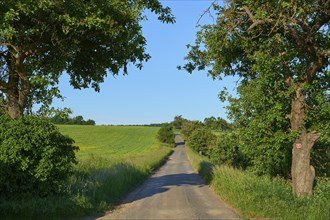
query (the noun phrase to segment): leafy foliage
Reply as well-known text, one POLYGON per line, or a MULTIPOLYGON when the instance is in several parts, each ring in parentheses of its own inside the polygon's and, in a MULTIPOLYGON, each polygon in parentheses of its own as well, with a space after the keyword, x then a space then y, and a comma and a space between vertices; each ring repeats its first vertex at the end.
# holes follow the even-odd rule
POLYGON ((231 125, 224 119, 220 117, 216 118, 212 116, 213 117, 206 118, 204 119, 204 123, 205 127, 212 130, 223 131, 229 130, 231 129, 231 125))
POLYGON ((181 129, 184 123, 188 121, 188 120, 182 117, 182 115, 179 115, 175 116, 173 121, 172 123, 175 128, 180 129, 181 129))
POLYGON ((127 74, 127 67, 130 62, 138 67, 142 69, 142 63, 150 59, 150 55, 145 52, 146 40, 142 34, 140 22, 146 19, 142 12, 147 9, 158 15, 161 22, 174 23, 175 19, 171 13, 170 8, 162 6, 158 0, 106 0, 102 1, 96 0, 85 1, 81 0, 60 1, 46 0, 8 0, 0 2, 0 90, 6 93, 9 111, 12 118, 20 117, 25 107, 31 109, 33 103, 43 103, 48 106, 54 97, 61 97, 58 87, 59 77, 65 71, 70 77, 70 82, 73 87, 78 89, 91 87, 99 91, 99 85, 109 73, 116 75, 121 71, 127 74))
POLYGON ((17 120, 12 120, 5 116, 0 116, 0 161, 1 171, 0 180, 0 188, 1 196, 12 196, 16 194, 30 194, 42 196, 59 192, 61 183, 72 171, 73 165, 76 161, 75 152, 79 149, 71 144, 75 143, 71 138, 62 135, 57 128, 46 119, 38 118, 31 116, 23 117, 17 120))
POLYGON ((162 126, 159 130, 157 136, 158 140, 164 143, 167 143, 173 145, 175 144, 174 137, 173 125, 169 123, 166 123, 162 125, 162 126))
POLYGON ((242 152, 243 147, 242 146, 243 142, 242 144, 241 138, 237 130, 232 132, 223 132, 218 134, 217 136, 217 140, 216 145, 209 149, 209 153, 210 159, 214 164, 221 165, 228 165, 237 168, 245 169, 249 164, 249 160, 248 160, 246 155, 242 152))
POLYGON ((51 121, 56 124, 69 124, 74 125, 72 124, 81 125, 95 125, 95 121, 91 119, 85 120, 84 120, 83 116, 79 115, 75 117, 71 118, 68 117, 64 118, 59 115, 55 115, 54 117, 50 118, 51 121))
POLYGON ((187 145, 197 152, 204 153, 202 154, 207 154, 208 150, 214 146, 215 145, 216 137, 212 132, 211 130, 204 128, 199 128, 194 130, 187 140, 187 145))
MULTIPOLYGON (((186 57, 188 61, 182 68, 191 73, 195 70, 207 70, 212 77, 220 79, 224 76, 232 75, 239 76, 238 89, 239 97, 226 97, 229 102, 228 112, 230 117, 239 129, 240 141, 239 149, 248 158, 250 168, 260 174, 278 175, 290 177, 290 169, 293 185, 294 193, 299 196, 305 193, 311 194, 310 187, 313 180, 307 177, 314 176, 310 172, 310 152, 313 147, 311 163, 316 167, 317 175, 324 175, 329 159, 329 128, 330 123, 329 100, 330 79, 329 71, 330 57, 329 18, 330 6, 329 0, 315 1, 261 1, 240 0, 229 1, 221 5, 215 0, 210 10, 216 17, 216 23, 209 25, 205 25, 197 32, 195 45, 187 45, 190 50, 186 57), (302 152, 293 147, 295 143, 302 143, 302 152), (305 160, 301 160, 300 153, 304 153, 305 160)), ((218 149, 226 154, 226 144, 218 149)), ((219 97, 223 99, 226 93, 222 92, 219 97)))
POLYGON ((182 134, 185 140, 188 140, 194 131, 199 128, 203 128, 204 126, 204 124, 202 122, 198 121, 185 121, 187 122, 183 123, 181 130, 181 134, 182 134))

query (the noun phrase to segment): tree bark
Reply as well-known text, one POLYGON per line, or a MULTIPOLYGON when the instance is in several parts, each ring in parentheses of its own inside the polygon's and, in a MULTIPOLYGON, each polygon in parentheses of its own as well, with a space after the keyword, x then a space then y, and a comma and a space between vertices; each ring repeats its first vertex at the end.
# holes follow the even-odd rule
POLYGON ((23 115, 23 109, 21 105, 20 107, 18 91, 13 90, 9 90, 6 94, 7 100, 7 110, 9 115, 12 119, 16 119, 23 115))
POLYGON ((8 56, 7 62, 9 69, 9 76, 8 83, 6 83, 5 93, 6 95, 7 112, 12 119, 16 119, 22 116, 23 114, 27 99, 30 92, 30 83, 26 72, 25 71, 23 62, 25 57, 21 53, 16 53, 16 56, 11 55, 13 52, 8 56))
POLYGON ((310 132, 309 134, 304 126, 305 106, 305 97, 301 89, 297 89, 294 95, 292 100, 291 119, 291 127, 293 132, 299 132, 299 137, 295 141, 293 145, 291 174, 292 176, 292 186, 293 194, 298 197, 307 196, 311 195, 312 193, 313 184, 315 175, 315 171, 314 167, 310 165, 310 156, 311 150, 314 144, 321 135, 310 132))

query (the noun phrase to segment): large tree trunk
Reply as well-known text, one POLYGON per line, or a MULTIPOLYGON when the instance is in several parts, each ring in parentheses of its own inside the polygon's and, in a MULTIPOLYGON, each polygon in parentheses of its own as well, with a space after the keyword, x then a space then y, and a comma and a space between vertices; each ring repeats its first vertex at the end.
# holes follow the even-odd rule
POLYGON ((11 90, 6 93, 7 101, 7 111, 9 115, 12 119, 16 119, 23 115, 23 107, 24 106, 20 105, 19 99, 19 95, 17 90, 11 90))
POLYGON ((315 172, 314 167, 310 165, 310 158, 311 150, 314 144, 320 135, 315 133, 308 133, 304 126, 305 106, 305 97, 301 89, 297 89, 294 95, 292 100, 291 119, 291 127, 293 132, 299 132, 299 137, 295 141, 293 146, 292 165, 291 171, 292 177, 292 186, 293 194, 298 197, 310 195, 312 194, 313 182, 314 182, 315 172))
POLYGON ((23 62, 24 60, 24 56, 17 53, 15 57, 11 55, 8 59, 9 73, 9 77, 7 85, 6 83, 5 95, 6 93, 7 112, 11 118, 16 119, 22 116, 23 114, 27 99, 30 92, 30 83, 27 74, 24 70, 24 66, 23 62))

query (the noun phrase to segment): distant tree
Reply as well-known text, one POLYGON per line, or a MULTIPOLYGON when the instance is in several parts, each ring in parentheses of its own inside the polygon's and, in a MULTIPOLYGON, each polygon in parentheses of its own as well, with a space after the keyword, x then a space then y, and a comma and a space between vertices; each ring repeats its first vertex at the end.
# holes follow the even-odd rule
POLYGON ((87 125, 95 125, 96 124, 94 120, 90 119, 89 119, 84 123, 87 125))
POLYGON ((108 73, 116 75, 122 70, 126 75, 128 63, 134 63, 138 68, 142 68, 142 63, 149 60, 150 56, 145 52, 146 40, 142 34, 142 29, 140 22, 145 19, 144 10, 148 9, 157 14, 162 22, 173 23, 175 20, 171 13, 170 8, 162 6, 158 0, 91 0, 87 1, 81 0, 60 1, 48 0, 7 0, 0 3, 0 91, 5 93, 7 111, 11 118, 17 118, 21 116, 25 108, 31 108, 32 103, 43 103, 50 105, 53 96, 60 97, 60 92, 57 85, 61 74, 65 71, 70 77, 70 82, 73 87, 78 89, 91 87, 98 91, 99 87, 108 73))
POLYGON ((55 124, 65 124, 74 125, 72 124, 79 125, 94 125, 96 124, 94 120, 90 119, 86 120, 84 120, 83 116, 79 115, 75 117, 72 118, 68 115, 72 114, 72 113, 71 109, 67 108, 63 108, 65 109, 55 111, 55 114, 53 111, 53 116, 49 117, 51 121, 55 124))
POLYGON ((217 137, 213 134, 211 130, 204 128, 206 127, 200 127, 202 128, 198 128, 193 131, 187 140, 187 145, 197 152, 201 153, 205 155, 208 154, 208 151, 213 148, 216 142, 217 137))
POLYGON ((72 124, 82 125, 84 121, 83 116, 79 115, 75 117, 72 119, 72 124))
POLYGON ((174 137, 173 125, 169 123, 164 123, 158 132, 157 136, 158 140, 164 143, 170 144, 173 145, 175 144, 174 137))
POLYGON ((204 124, 202 122, 198 121, 185 121, 182 126, 181 130, 181 134, 182 134, 184 139, 186 140, 190 139, 189 138, 196 129, 203 128, 204 126, 204 124))
POLYGON ((206 128, 207 126, 207 128, 215 130, 216 128, 215 129, 216 125, 216 118, 212 116, 213 117, 205 118, 204 120, 204 124, 206 128))
POLYGON ((182 115, 178 115, 174 117, 174 119, 172 123, 175 128, 180 129, 181 129, 184 123, 185 122, 189 120, 183 118, 182 115))
MULTIPOLYGON (((278 146, 286 146, 291 136, 293 140, 291 144, 292 160, 291 172, 293 193, 297 196, 311 195, 315 173, 314 168, 310 163, 311 150, 318 140, 329 141, 330 119, 330 113, 325 110, 329 104, 330 76, 329 72, 330 56, 330 40, 329 36, 330 22, 330 0, 324 0, 314 1, 310 0, 283 1, 273 0, 264 1, 244 0, 230 0, 220 5, 217 0, 212 4, 216 14, 216 23, 212 25, 204 25, 197 34, 196 45, 190 46, 190 51, 187 58, 189 62, 182 67, 188 71, 208 69, 210 74, 215 78, 230 75, 237 75, 241 78, 240 88, 243 93, 251 102, 239 99, 236 106, 246 110, 240 112, 238 108, 234 114, 245 120, 243 126, 248 126, 251 132, 247 134, 250 140, 257 139, 258 144, 271 144, 264 134, 269 132, 274 134, 273 125, 278 126, 277 140, 271 138, 271 141, 283 141, 283 145, 277 142, 278 146), (250 97, 244 90, 255 91, 250 97)), ((270 158, 275 154, 269 154, 270 158)))
POLYGON ((206 118, 204 119, 204 123, 205 127, 209 128, 209 129, 222 131, 229 130, 230 128, 230 124, 224 119, 220 117, 216 118, 212 116, 213 117, 206 118))

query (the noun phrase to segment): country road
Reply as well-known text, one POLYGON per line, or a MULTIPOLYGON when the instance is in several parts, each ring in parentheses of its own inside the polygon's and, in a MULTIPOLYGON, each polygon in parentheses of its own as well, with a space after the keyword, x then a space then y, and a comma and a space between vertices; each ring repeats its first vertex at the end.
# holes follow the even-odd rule
POLYGON ((109 219, 190 219, 240 219, 237 213, 230 208, 216 195, 204 183, 200 176, 194 171, 187 157, 182 139, 176 134, 176 140, 177 146, 174 150, 167 163, 163 166, 140 187, 128 196, 123 202, 123 204, 113 211, 108 213, 104 216, 96 219, 104 220, 109 219))

